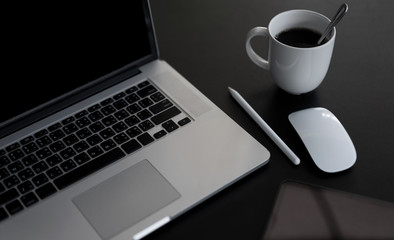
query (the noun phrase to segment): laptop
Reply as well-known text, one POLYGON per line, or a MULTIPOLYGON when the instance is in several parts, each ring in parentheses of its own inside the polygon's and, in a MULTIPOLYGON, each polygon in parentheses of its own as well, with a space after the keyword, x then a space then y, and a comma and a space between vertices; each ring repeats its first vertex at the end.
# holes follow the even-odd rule
POLYGON ((106 2, 87 5, 67 3, 40 6, 39 2, 6 7, 11 17, 3 30, 1 105, 0 146, 0 234, 2 239, 12 240, 21 239, 117 239, 140 239, 251 172, 265 165, 269 160, 269 152, 193 86, 165 61, 160 60, 148 0, 135 0, 123 5, 119 3, 111 5, 106 2))

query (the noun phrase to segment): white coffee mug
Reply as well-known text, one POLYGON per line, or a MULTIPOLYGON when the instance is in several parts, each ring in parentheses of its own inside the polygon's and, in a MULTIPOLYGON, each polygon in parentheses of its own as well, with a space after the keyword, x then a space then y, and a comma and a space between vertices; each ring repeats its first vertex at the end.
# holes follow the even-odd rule
POLYGON ((297 28, 306 28, 322 34, 330 22, 328 18, 319 13, 307 10, 290 10, 279 14, 272 18, 267 27, 256 27, 250 30, 247 35, 246 46, 246 50, 249 57, 255 64, 264 69, 270 71, 272 78, 279 87, 288 92, 296 95, 306 93, 311 91, 318 87, 323 80, 328 70, 334 46, 336 31, 335 27, 328 37, 328 41, 320 45, 304 48, 294 47, 281 43, 276 39, 277 35, 287 30, 297 28), (255 36, 269 37, 268 60, 261 57, 253 50, 250 41, 255 36))

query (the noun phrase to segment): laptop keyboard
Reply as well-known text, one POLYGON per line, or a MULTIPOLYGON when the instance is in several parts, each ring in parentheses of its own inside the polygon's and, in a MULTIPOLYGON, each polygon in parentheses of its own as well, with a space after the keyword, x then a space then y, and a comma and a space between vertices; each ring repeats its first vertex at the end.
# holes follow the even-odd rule
POLYGON ((161 92, 147 80, 137 85, 104 100, 31 135, 0 150, 0 221, 29 207, 64 188, 133 152, 147 145, 192 121, 161 92))

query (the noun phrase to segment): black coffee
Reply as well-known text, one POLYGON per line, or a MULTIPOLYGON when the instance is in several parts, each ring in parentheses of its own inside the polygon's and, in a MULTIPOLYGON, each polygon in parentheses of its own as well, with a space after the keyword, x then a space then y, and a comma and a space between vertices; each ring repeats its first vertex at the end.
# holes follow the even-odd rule
MULTIPOLYGON (((318 45, 317 43, 321 35, 319 32, 310 29, 304 28, 294 28, 292 29, 286 30, 280 33, 275 37, 276 39, 284 44, 295 47, 304 48, 314 47, 318 45)), ((323 44, 328 41, 326 37, 322 42, 321 44, 323 44)))

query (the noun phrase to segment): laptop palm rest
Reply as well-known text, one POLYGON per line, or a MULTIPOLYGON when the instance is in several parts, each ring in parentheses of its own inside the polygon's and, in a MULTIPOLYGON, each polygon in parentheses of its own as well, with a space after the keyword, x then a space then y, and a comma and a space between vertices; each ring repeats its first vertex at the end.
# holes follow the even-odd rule
POLYGON ((119 233, 140 221, 151 214, 179 198, 181 196, 160 173, 150 164, 148 160, 144 160, 79 195, 73 201, 85 217, 103 239, 107 239, 119 233))

